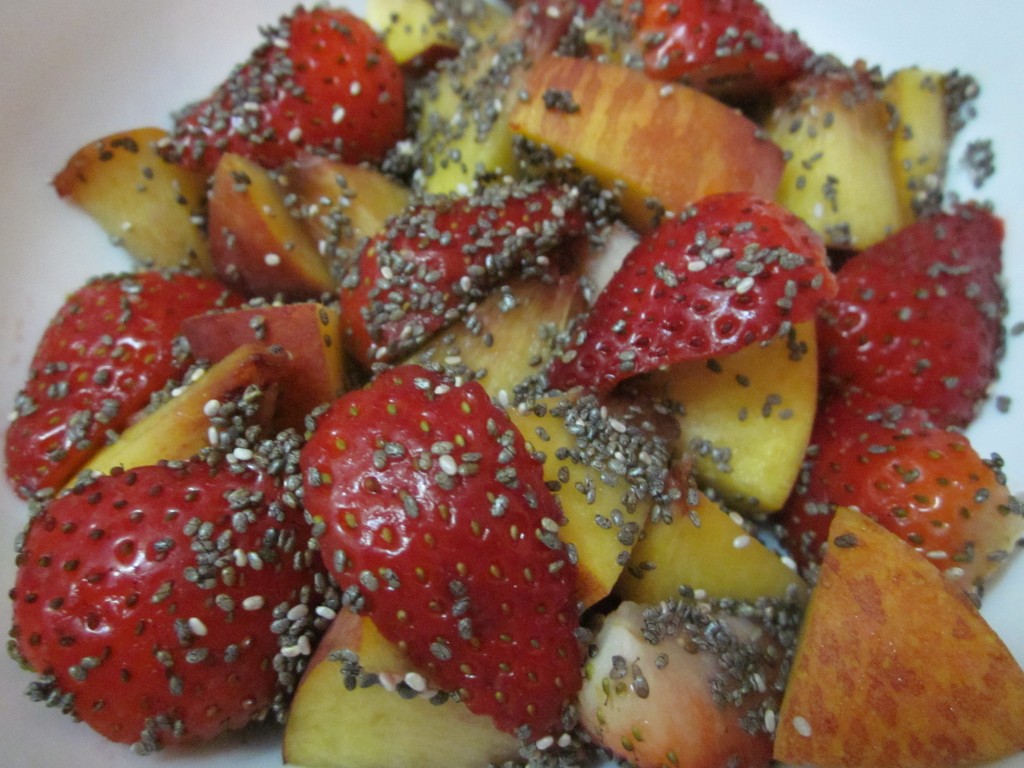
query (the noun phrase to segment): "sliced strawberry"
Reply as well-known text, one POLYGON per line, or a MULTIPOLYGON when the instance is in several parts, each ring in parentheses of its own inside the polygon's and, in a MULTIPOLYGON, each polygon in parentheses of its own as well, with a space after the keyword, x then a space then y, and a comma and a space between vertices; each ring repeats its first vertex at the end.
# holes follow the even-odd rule
POLYGON ((405 111, 403 74, 391 54, 365 22, 343 9, 297 7, 293 14, 264 31, 265 42, 206 99, 188 106, 175 116, 175 125, 167 150, 169 157, 187 167, 212 172, 222 154, 233 151, 272 169, 304 150, 324 151, 347 162, 378 161, 404 134, 405 111))
POLYGON ((544 253, 570 237, 583 232, 585 220, 576 195, 554 187, 499 187, 488 188, 471 198, 437 198, 432 202, 415 206, 390 221, 385 230, 367 242, 356 263, 342 281, 341 301, 347 348, 361 363, 391 362, 421 346, 433 334, 456 321, 475 302, 481 299, 502 279, 537 268, 545 269, 544 253))
POLYGON ((580 326, 571 347, 552 363, 549 375, 551 385, 562 390, 581 385, 606 391, 625 378, 681 361, 722 355, 787 332, 793 324, 812 319, 818 306, 835 293, 835 278, 828 269, 822 239, 799 219, 773 203, 745 193, 725 193, 704 198, 675 219, 668 219, 640 238, 580 326))
POLYGON ((838 293, 823 309, 818 328, 824 381, 835 388, 851 385, 884 395, 897 402, 926 409, 934 420, 944 425, 966 426, 974 417, 996 375, 1004 344, 1003 319, 1006 313, 1006 303, 1000 278, 1003 223, 990 212, 975 206, 964 206, 953 212, 922 219, 848 260, 837 273, 838 293))
POLYGON ((314 569, 321 567, 307 546, 308 529, 299 512, 282 503, 282 481, 256 468, 216 469, 198 460, 184 464, 151 466, 104 476, 46 503, 31 522, 18 553, 19 570, 14 590, 13 650, 41 677, 28 691, 34 698, 58 705, 113 741, 133 744, 137 751, 147 752, 174 743, 204 740, 262 717, 283 704, 279 670, 286 687, 295 670, 278 638, 291 636, 279 620, 308 614, 314 569))
POLYGON ((45 488, 58 488, 68 481, 93 452, 104 445, 108 432, 123 430, 135 413, 148 404, 151 395, 171 380, 180 377, 190 361, 187 346, 176 342, 182 322, 190 316, 223 306, 237 306, 242 299, 215 280, 182 273, 151 272, 96 278, 70 296, 50 323, 35 352, 26 385, 17 398, 14 418, 6 434, 7 476, 13 488, 25 498, 45 488))
POLYGON ((794 32, 784 30, 775 23, 764 6, 755 0, 643 0, 642 11, 636 23, 638 37, 643 50, 644 69, 653 78, 680 81, 720 96, 749 97, 777 87, 799 75, 812 52, 794 32))
POLYGON ((527 451, 522 436, 477 382, 457 387, 440 374, 410 364, 380 374, 367 389, 344 395, 322 418, 301 455, 307 510, 324 529, 319 543, 326 563, 342 588, 359 592, 358 601, 388 640, 399 643, 432 687, 457 693, 472 711, 491 716, 500 728, 537 738, 563 732, 562 713, 579 686, 581 655, 574 635, 579 623, 574 598, 576 570, 557 534, 560 508, 545 485, 541 463, 527 451))
POLYGON ((971 589, 999 565, 1024 531, 1024 515, 1017 500, 1007 491, 1000 458, 981 459, 963 433, 934 426, 925 410, 899 405, 881 396, 850 390, 825 400, 819 410, 805 467, 783 514, 784 540, 802 567, 820 561, 822 545, 827 541, 829 524, 837 506, 854 507, 902 537, 954 580, 971 589))

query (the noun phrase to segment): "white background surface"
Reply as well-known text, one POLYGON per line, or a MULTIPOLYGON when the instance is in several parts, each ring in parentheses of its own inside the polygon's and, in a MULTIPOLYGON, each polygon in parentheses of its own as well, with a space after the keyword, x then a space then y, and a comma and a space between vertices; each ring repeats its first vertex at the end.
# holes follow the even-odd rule
MULTIPOLYGON (((113 131, 147 125, 167 126, 171 110, 208 92, 258 41, 257 27, 293 7, 293 0, 98 0, 84 4, 49 0, 4 0, 0 6, 0 408, 9 409, 25 374, 37 338, 66 295, 92 274, 126 269, 128 262, 91 221, 59 200, 48 183, 78 146, 113 131)), ((1009 325, 1024 320, 1024 145, 1019 137, 1024 120, 1024 49, 1017 35, 1024 26, 1024 3, 1008 0, 967 3, 962 0, 859 0, 843 3, 814 0, 768 0, 777 22, 797 29, 813 48, 892 67, 914 64, 971 72, 984 83, 978 118, 968 129, 967 138, 992 137, 996 142, 998 174, 978 194, 994 201, 1009 225, 1006 257, 1011 303, 1009 325)), ((144 765, 123 746, 108 744, 84 726, 28 700, 22 693, 30 677, 5 657, 0 662, 0 763, 11 768, 68 765, 90 768, 144 765)), ((1009 414, 997 414, 992 406, 969 434, 979 452, 1003 454, 1013 491, 1024 492, 1024 342, 1012 340, 996 393, 1016 398, 1009 414)), ((234 736, 212 747, 145 758, 152 764, 191 767, 280 765, 277 734, 272 732, 234 736)), ((983 611, 1019 659, 1024 661, 1024 558, 1017 556, 1006 574, 992 587, 983 611)), ((25 508, 4 486, 0 490, 0 583, 5 594, 13 582, 13 540, 25 520, 25 508)), ((10 625, 10 603, 0 597, 0 627, 10 625)), ((1024 768, 1024 754, 1000 764, 1000 768, 1024 768)))

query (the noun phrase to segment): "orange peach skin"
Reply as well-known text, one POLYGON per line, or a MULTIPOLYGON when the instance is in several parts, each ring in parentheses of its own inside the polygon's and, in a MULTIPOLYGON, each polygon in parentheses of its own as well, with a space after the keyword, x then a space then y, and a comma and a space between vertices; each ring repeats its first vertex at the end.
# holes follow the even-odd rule
POLYGON ((571 155, 580 169, 595 176, 606 187, 620 181, 625 184, 622 200, 624 218, 634 228, 647 229, 652 225, 652 200, 669 211, 679 211, 703 196, 725 191, 747 191, 769 199, 774 198, 783 170, 783 154, 777 146, 761 135, 758 126, 736 111, 697 90, 653 81, 639 71, 589 60, 549 56, 538 61, 527 75, 526 89, 529 99, 515 103, 510 119, 513 131, 562 155, 571 155), (546 107, 543 97, 550 92, 569 93, 577 111, 546 107))
POLYGON ((812 594, 778 720, 774 757, 789 764, 827 766, 831 768, 933 768, 976 765, 1024 751, 1024 671, 960 588, 945 582, 939 570, 903 541, 859 512, 840 508, 832 523, 818 586, 812 594))

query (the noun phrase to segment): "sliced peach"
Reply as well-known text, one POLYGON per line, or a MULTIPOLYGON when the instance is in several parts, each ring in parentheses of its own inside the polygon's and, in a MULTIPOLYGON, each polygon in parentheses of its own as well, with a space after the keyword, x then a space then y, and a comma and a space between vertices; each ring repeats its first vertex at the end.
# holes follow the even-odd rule
POLYGON ((160 267, 190 267, 212 274, 212 264, 204 228, 206 217, 206 177, 204 173, 186 170, 165 160, 156 148, 167 133, 159 128, 142 128, 109 135, 81 147, 52 181, 59 196, 72 202, 97 221, 114 242, 124 247, 134 259, 142 264, 160 267))
POLYGON ((277 400, 273 423, 279 430, 290 426, 302 432, 306 415, 316 406, 333 401, 342 391, 345 371, 340 334, 340 321, 337 307, 312 303, 261 306, 200 315, 188 319, 183 323, 182 332, 189 342, 192 353, 198 359, 216 362, 232 354, 240 346, 257 343, 284 350, 288 357, 280 374, 280 390, 277 400))
POLYGON ((701 492, 692 489, 692 498, 683 497, 673 505, 670 520, 649 520, 637 545, 633 548, 630 561, 615 587, 615 592, 625 599, 652 604, 679 597, 681 585, 702 592, 710 597, 754 601, 762 597, 781 599, 797 599, 806 594, 806 586, 793 565, 763 544, 745 527, 743 519, 736 513, 727 512, 701 492))
POLYGON ((782 679, 782 647, 756 623, 706 607, 677 602, 645 611, 645 606, 626 601, 606 617, 596 637, 585 670, 585 681, 579 696, 580 723, 605 748, 637 768, 722 768, 730 765, 765 768, 771 764, 771 736, 764 724, 764 709, 770 709, 782 679))
POLYGON ((610 407, 591 396, 549 396, 527 406, 508 408, 507 412, 526 440, 530 450, 543 458, 545 480, 555 493, 567 521, 559 530, 560 537, 575 548, 579 561, 578 597, 586 605, 591 605, 609 594, 626 563, 653 506, 647 471, 635 476, 628 475, 627 467, 643 468, 655 474, 667 458, 663 449, 652 441, 646 411, 610 407))
POLYGON ((564 156, 571 156, 578 167, 610 189, 622 185, 622 204, 625 220, 637 229, 650 228, 655 212, 661 209, 678 212, 702 197, 718 192, 747 191, 769 199, 774 197, 783 169, 782 153, 749 119, 701 92, 682 86, 656 82, 635 69, 588 60, 549 56, 539 60, 527 74, 525 91, 528 97, 515 103, 509 120, 513 131, 564 156))
POLYGON ((822 234, 828 246, 859 250, 879 241, 904 224, 897 187, 891 164, 892 128, 890 113, 877 91, 870 72, 863 68, 837 68, 821 72, 812 72, 792 82, 790 95, 777 106, 765 125, 768 134, 786 153, 786 164, 777 199, 822 234))
POLYGON ((576 275, 568 275, 560 278, 544 279, 523 279, 498 289, 484 300, 463 320, 435 337, 411 358, 410 362, 440 365, 463 377, 478 380, 493 397, 509 397, 516 386, 540 371, 553 354, 556 336, 565 329, 570 319, 585 307, 582 288, 576 275))
POLYGON ((303 155, 285 169, 289 190, 296 195, 300 217, 321 254, 326 257, 343 257, 346 249, 350 251, 357 248, 363 238, 370 237, 382 229, 385 221, 402 210, 409 203, 410 191, 406 187, 377 170, 370 167, 345 164, 321 156, 303 155))
POLYGON ((499 764, 518 756, 519 740, 497 729, 489 717, 472 714, 462 702, 431 703, 428 696, 402 697, 395 689, 398 684, 413 692, 423 682, 398 648, 382 637, 370 619, 346 612, 337 616, 311 659, 292 701, 284 735, 283 756, 287 764, 312 768, 391 768, 395 766, 417 766, 421 768, 442 768, 499 764), (358 685, 358 672, 349 671, 356 685, 348 688, 342 671, 344 653, 357 664, 373 684, 358 685))
POLYGON ((281 296, 289 300, 317 299, 334 289, 336 284, 326 262, 298 216, 293 213, 286 201, 286 177, 263 168, 247 158, 229 153, 221 158, 214 172, 209 201, 209 232, 211 253, 216 272, 225 282, 251 297, 273 298, 281 296))
POLYGON ((893 112, 895 123, 890 153, 894 176, 904 221, 909 223, 928 210, 936 206, 941 199, 948 163, 948 156, 952 138, 948 118, 946 77, 938 72, 912 67, 897 70, 889 75, 881 96, 893 112))
POLYGON ((482 40, 508 23, 509 11, 495 3, 461 3, 457 7, 464 12, 457 18, 449 13, 441 13, 433 2, 426 0, 368 0, 364 19, 380 34, 385 45, 399 64, 411 64, 420 59, 429 60, 437 56, 437 49, 442 49, 450 55, 457 52, 462 38, 467 34, 482 40))
POLYGON ((227 403, 246 396, 254 406, 253 423, 268 427, 277 394, 277 383, 287 356, 284 351, 274 351, 259 343, 240 346, 210 369, 198 369, 190 380, 173 392, 171 397, 154 409, 143 413, 111 443, 98 451, 78 473, 108 473, 116 467, 128 468, 155 464, 162 460, 186 460, 210 445, 211 427, 210 403, 227 403), (260 393, 258 398, 251 397, 251 393, 260 393))
POLYGON ((778 719, 774 754, 776 759, 792 764, 863 768, 885 765, 894 768, 923 768, 976 765, 1024 751, 1024 671, 959 586, 950 584, 932 564, 894 534, 854 510, 839 508, 833 521, 818 583, 811 596, 778 719))
POLYGON ((787 336, 776 338, 766 344, 754 344, 730 355, 703 361, 686 362, 655 373, 648 382, 652 392, 680 404, 678 453, 689 456, 702 487, 711 487, 727 506, 750 515, 761 515, 779 510, 788 497, 802 465, 816 414, 818 366, 814 321, 796 325, 787 336))

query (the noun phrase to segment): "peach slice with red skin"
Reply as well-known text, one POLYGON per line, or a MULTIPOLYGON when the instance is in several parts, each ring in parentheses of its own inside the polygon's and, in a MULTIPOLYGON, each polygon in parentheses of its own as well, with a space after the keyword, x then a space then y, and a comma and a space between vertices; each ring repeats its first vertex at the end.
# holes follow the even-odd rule
POLYGON ((605 618, 586 666, 586 678, 578 699, 581 724, 603 747, 639 768, 720 768, 731 765, 766 768, 771 764, 771 736, 763 721, 775 703, 784 654, 769 626, 704 605, 675 601, 659 606, 646 606, 626 601, 605 618))
POLYGON ((281 386, 273 421, 277 428, 293 427, 302 432, 306 415, 316 406, 333 401, 343 391, 345 368, 342 352, 339 314, 336 307, 311 302, 306 303, 260 306, 194 316, 185 321, 182 330, 196 358, 216 362, 230 355, 240 346, 257 343, 280 349, 285 358, 280 375, 281 386))
POLYGON ((783 170, 783 154, 750 120, 705 94, 685 86, 660 83, 633 69, 589 60, 549 56, 537 61, 527 74, 525 91, 530 97, 514 104, 509 121, 513 131, 537 144, 547 146, 558 155, 571 156, 580 169, 596 177, 607 188, 623 183, 621 203, 625 220, 636 229, 649 229, 659 209, 678 212, 697 199, 719 192, 742 191, 773 199, 783 170))
POLYGON ((209 229, 210 247, 216 274, 225 282, 248 296, 272 299, 279 296, 292 301, 319 298, 335 289, 335 280, 300 218, 294 215, 285 201, 286 177, 263 168, 251 160, 228 152, 220 159, 214 172, 209 200, 209 229))
POLYGON ((140 264, 158 267, 191 267, 208 274, 213 271, 207 238, 203 228, 206 217, 206 174, 185 169, 164 159, 157 148, 168 135, 163 129, 145 127, 108 135, 82 146, 55 177, 53 183, 58 195, 76 205, 96 221, 113 241, 124 248, 140 264))
POLYGON ((898 537, 857 511, 840 507, 833 520, 818 584, 811 596, 778 719, 774 756, 783 762, 844 768, 966 766, 995 760, 1024 751, 1024 671, 959 586, 948 582, 932 564, 898 537))

